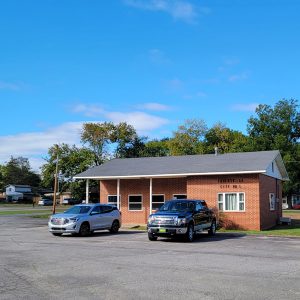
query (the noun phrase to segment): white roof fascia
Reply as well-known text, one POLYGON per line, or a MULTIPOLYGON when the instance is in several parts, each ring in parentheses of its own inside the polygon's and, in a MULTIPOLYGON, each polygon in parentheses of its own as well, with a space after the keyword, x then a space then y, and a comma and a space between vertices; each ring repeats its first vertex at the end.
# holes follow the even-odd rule
POLYGON ((276 156, 275 161, 281 173, 282 179, 282 180, 287 181, 289 181, 290 180, 284 163, 282 157, 280 153, 276 156))
POLYGON ((226 172, 218 172, 198 173, 192 173, 172 174, 165 174, 145 175, 135 175, 115 176, 98 176, 78 177, 73 177, 73 179, 99 179, 103 180, 114 179, 132 179, 151 178, 168 178, 172 177, 176 178, 180 177, 197 176, 201 176, 206 175, 210 176, 215 175, 230 175, 239 174, 237 175, 244 174, 251 174, 262 173, 266 173, 266 170, 258 170, 256 171, 246 171, 226 172))

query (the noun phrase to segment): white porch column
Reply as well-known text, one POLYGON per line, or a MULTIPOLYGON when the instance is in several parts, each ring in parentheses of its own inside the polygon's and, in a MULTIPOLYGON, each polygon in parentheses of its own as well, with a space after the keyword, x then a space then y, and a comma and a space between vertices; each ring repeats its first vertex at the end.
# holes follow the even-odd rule
POLYGON ((89 203, 89 179, 87 179, 86 182, 86 203, 89 203))
POLYGON ((120 179, 117 179, 117 207, 120 211, 120 179))
POLYGON ((152 178, 150 178, 150 189, 149 193, 150 197, 150 214, 152 214, 152 178))

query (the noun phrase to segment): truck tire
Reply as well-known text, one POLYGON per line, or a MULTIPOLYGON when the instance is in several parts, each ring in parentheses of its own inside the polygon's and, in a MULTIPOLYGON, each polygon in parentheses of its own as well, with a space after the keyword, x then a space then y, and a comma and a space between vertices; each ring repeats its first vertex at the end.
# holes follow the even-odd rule
POLYGON ((157 241, 157 237, 149 233, 148 234, 148 239, 151 241, 157 241))
POLYGON ((192 242, 194 239, 194 228, 193 224, 189 224, 187 230, 185 237, 185 241, 188 242, 192 242))
POLYGON ((208 235, 211 236, 215 235, 216 231, 216 222, 217 221, 213 220, 211 225, 208 231, 208 235))

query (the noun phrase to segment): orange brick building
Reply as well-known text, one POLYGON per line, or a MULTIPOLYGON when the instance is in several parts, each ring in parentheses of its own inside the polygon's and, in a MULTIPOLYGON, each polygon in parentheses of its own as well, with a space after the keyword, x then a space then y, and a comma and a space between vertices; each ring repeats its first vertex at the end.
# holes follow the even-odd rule
POLYGON ((75 179, 87 179, 87 196, 89 179, 99 180, 100 188, 100 202, 116 204, 121 210, 123 224, 145 224, 150 213, 158 208, 167 200, 176 198, 187 199, 205 199, 209 207, 213 208, 235 226, 240 228, 258 230, 272 228, 282 215, 282 182, 289 179, 279 151, 262 151, 260 152, 232 153, 217 155, 199 155, 120 159, 114 159, 102 165, 90 169, 76 176, 75 179))

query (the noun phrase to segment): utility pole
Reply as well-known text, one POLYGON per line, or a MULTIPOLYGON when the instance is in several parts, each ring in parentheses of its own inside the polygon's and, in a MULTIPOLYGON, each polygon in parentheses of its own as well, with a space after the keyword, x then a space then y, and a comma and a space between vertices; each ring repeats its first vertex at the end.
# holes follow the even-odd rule
MULTIPOLYGON (((57 151, 56 168, 54 178, 55 176, 54 185, 53 201, 53 205, 52 214, 55 214, 56 210, 56 196, 57 188, 58 172, 58 164, 59 156, 57 151)), ((58 150, 58 146, 57 149, 58 150)))

